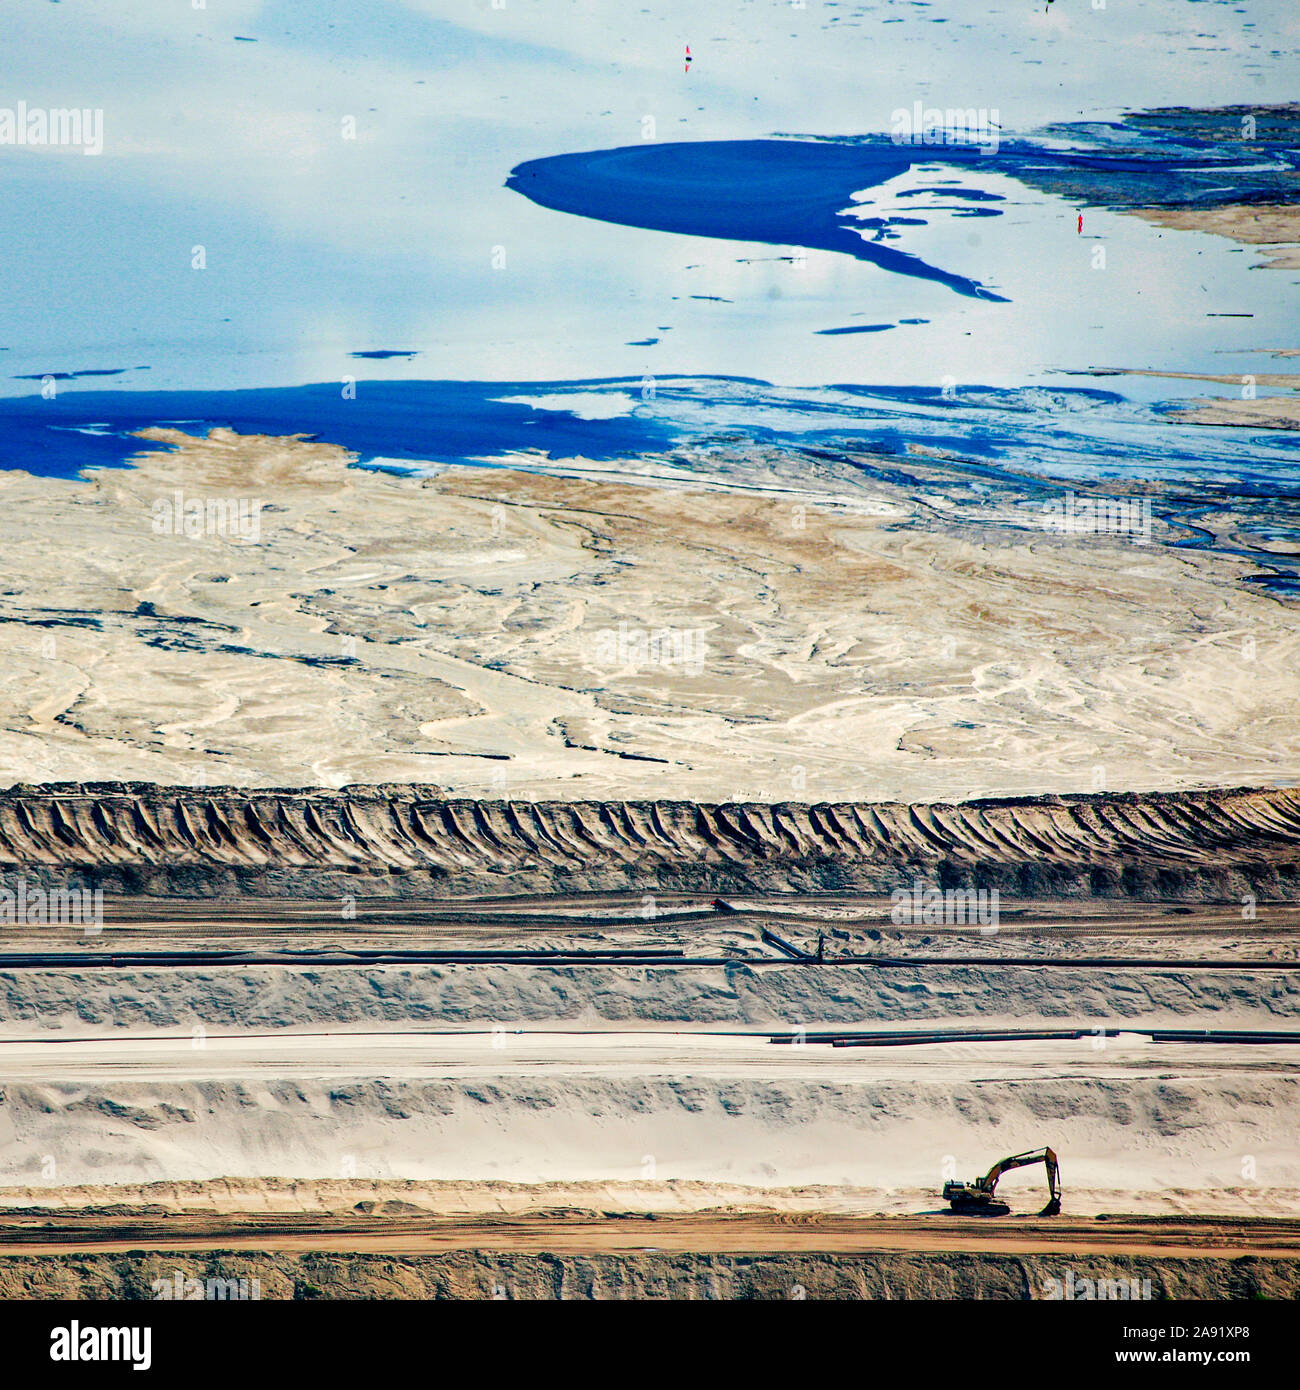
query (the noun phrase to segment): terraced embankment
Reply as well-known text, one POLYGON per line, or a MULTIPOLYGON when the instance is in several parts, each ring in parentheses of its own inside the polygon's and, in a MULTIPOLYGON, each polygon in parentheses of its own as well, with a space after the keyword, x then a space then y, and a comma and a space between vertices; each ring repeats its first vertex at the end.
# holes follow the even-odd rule
POLYGON ((109 783, 13 788, 0 796, 0 868, 49 885, 92 884, 110 891, 160 895, 445 896, 474 892, 564 892, 652 887, 658 890, 890 890, 924 871, 944 884, 975 883, 1009 894, 1212 898, 1300 896, 1300 796, 1291 788, 982 800, 953 805, 635 802, 446 801, 427 788, 368 786, 335 792, 202 789, 109 783))
POLYGON ((1044 1299, 1073 1275, 1076 1298, 1083 1298, 1083 1280, 1106 1281, 1106 1298, 1137 1298, 1210 1300, 1293 1299, 1300 1295, 1300 1261, 1293 1259, 1070 1255, 1069 1259, 980 1253, 892 1254, 639 1252, 577 1255, 533 1254, 467 1249, 433 1255, 397 1256, 353 1253, 209 1254, 99 1254, 0 1257, 0 1299, 152 1300, 175 1287, 177 1277, 200 1280, 209 1297, 255 1296, 265 1299, 766 1299, 1044 1299))
MULTIPOLYGON (((1290 790, 1029 799, 944 805, 454 801, 419 787, 277 792, 102 784, 14 789, 0 796, 0 880, 6 889, 104 887, 103 931, 14 922, 0 944, 0 1168, 15 1190, 0 1253, 0 1294, 152 1298, 158 1277, 258 1278, 264 1297, 1043 1297, 1048 1278, 1151 1279, 1152 1297, 1294 1297, 1300 1052, 1291 1041, 1300 984, 1294 945, 1300 887, 1300 798, 1290 790), (962 1244, 937 1198, 945 1175, 1049 1142, 1061 1152, 1075 1232, 985 1223, 962 1244), (373 1182, 478 1184, 478 1205, 454 1212, 350 1203, 319 1221, 274 1223, 281 1186, 335 1181, 343 1174, 373 1182), (917 883, 998 888, 1009 903, 1000 922, 897 922, 888 889, 917 883), (763 1186, 796 1204, 819 1184, 820 1209, 779 1206, 755 1226, 703 1196, 690 1212, 666 1210, 690 1183, 763 1186), (513 1182, 545 1195, 579 1183, 602 1187, 599 1203, 558 1197, 513 1226, 499 1189, 513 1182), (921 1029, 917 1044, 837 1047, 815 1035, 831 1026, 921 1029), (155 1212, 140 1183, 196 1183, 207 1214, 155 1212), (1118 1210, 1165 1222, 1116 1239, 1099 1214, 1118 1210), (848 1214, 914 1224, 836 1227, 843 1192, 870 1190, 848 1214), (967 1031, 1014 1024, 1013 1038, 928 1037, 959 1019, 967 1031), (74 1183, 98 1194, 55 1212, 74 1183), (640 1182, 652 1193, 618 1198, 602 1189, 640 1182), (1185 1224, 1213 1214, 1215 1231, 1185 1224)), ((1007 1185, 1021 1212, 1042 1195, 1007 1185)))

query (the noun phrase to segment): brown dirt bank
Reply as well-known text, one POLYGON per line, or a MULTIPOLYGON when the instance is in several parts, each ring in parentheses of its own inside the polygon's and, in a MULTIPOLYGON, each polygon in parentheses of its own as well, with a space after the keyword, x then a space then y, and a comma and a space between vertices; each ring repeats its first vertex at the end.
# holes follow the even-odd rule
POLYGON ((387 785, 318 790, 191 789, 136 782, 13 787, 0 795, 0 871, 58 888, 73 882, 150 895, 451 897, 471 893, 555 893, 653 887, 663 891, 824 890, 890 891, 922 873, 948 886, 975 881, 1009 895, 1240 898, 1294 899, 1300 892, 1300 793, 1286 788, 977 800, 958 804, 841 803, 541 802, 446 800, 432 788, 387 785))
POLYGON ((154 1281, 173 1283, 177 1269, 185 1278, 258 1280, 263 1299, 794 1299, 1036 1299, 1044 1296, 1049 1278, 1124 1280, 1150 1280, 1152 1298, 1209 1300, 1294 1299, 1300 1295, 1300 1261, 1285 1259, 1071 1255, 1069 1259, 1003 1254, 863 1254, 785 1253, 762 1255, 643 1252, 566 1256, 470 1250, 402 1258, 376 1254, 177 1255, 132 1253, 0 1257, 0 1299, 150 1300, 156 1297, 154 1281))

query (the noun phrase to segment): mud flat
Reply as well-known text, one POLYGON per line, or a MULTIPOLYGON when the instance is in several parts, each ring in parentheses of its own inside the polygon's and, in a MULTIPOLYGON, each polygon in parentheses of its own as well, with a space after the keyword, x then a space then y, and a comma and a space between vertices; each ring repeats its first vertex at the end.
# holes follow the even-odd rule
POLYGON ((1192 534, 1156 515, 1149 538, 1051 532, 1033 497, 1004 497, 979 477, 936 488, 867 473, 848 456, 800 456, 794 469, 728 468, 725 449, 654 478, 605 468, 606 480, 462 467, 419 478, 349 468, 352 456, 336 446, 214 430, 205 438, 152 429, 133 468, 91 470, 71 481, 0 472, 0 763, 11 782, 104 781, 282 788, 407 783, 474 800, 896 801, 1271 784, 1300 766, 1294 675, 1300 641, 1288 606, 1260 590, 1261 566, 1237 555, 1169 544, 1192 534), (219 529, 206 504, 259 503, 257 538, 219 529), (205 509, 199 535, 184 531, 190 501, 205 509))

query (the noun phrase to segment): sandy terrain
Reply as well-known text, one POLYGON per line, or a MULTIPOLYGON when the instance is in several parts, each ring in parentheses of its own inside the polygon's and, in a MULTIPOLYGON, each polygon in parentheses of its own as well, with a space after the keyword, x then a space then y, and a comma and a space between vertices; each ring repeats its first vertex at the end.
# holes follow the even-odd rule
MULTIPOLYGON (((382 1222, 411 1218, 453 1240, 455 1231, 501 1218, 496 1237, 508 1239, 510 1222, 526 1218, 535 1222, 641 1217, 768 1218, 774 1239, 783 1220, 789 1237, 815 1224, 818 1216, 859 1218, 856 1229, 869 1241, 873 1231, 912 1232, 908 1243, 922 1249, 927 1231, 936 1241, 978 1235, 994 1241, 1005 1223, 958 1217, 929 1188, 889 1189, 815 1185, 780 1187, 676 1179, 522 1184, 502 1181, 447 1182, 386 1179, 287 1179, 265 1178, 137 1184, 0 1187, 0 1246, 14 1239, 21 1225, 53 1242, 79 1223, 96 1244, 129 1223, 141 1237, 161 1220, 168 1230, 196 1241, 214 1234, 228 1218, 233 1231, 244 1235, 259 1221, 266 1236, 330 1229, 377 1241, 383 1238, 382 1222), (888 1224, 861 1218, 888 1217, 888 1224)), ((1173 1189, 1144 1214, 1130 1210, 1128 1189, 1074 1191, 1060 1233, 1076 1243, 1087 1228, 1099 1247, 1113 1234, 1131 1242, 1140 1228, 1189 1233, 1256 1222, 1282 1237, 1285 1218, 1268 1214, 1274 1196, 1244 1186, 1215 1194, 1216 1216, 1195 1216, 1188 1209, 1203 1193, 1173 1189)), ((1003 1193, 1015 1210, 1005 1234, 1013 1243, 1020 1233, 1051 1234, 1058 1222, 1033 1219, 1041 1206, 1041 1171, 1028 1170, 1007 1180, 1003 1193)), ((1300 1225, 1292 1208, 1288 1245, 1300 1245, 1300 1225)), ((724 1235, 713 1248, 727 1248, 724 1235)), ((618 1227, 607 1238, 619 1241, 618 1227)))
MULTIPOLYGON (((0 1044, 5 1099, 4 1179, 27 1188, 53 1162, 53 1184, 298 1176, 532 1183, 666 1181, 796 1188, 812 1184, 882 1189, 894 1211, 893 1191, 934 1196, 949 1164, 975 1174, 999 1156, 1049 1142, 1061 1152, 1071 1212, 1112 1209, 1121 1191, 1125 1210, 1294 1214, 1300 1171, 1293 1138, 1300 1109, 1300 1055, 1294 1047, 1151 1044, 1140 1038, 848 1050, 788 1045, 700 1028, 666 1031, 416 1033, 204 1037, 182 1034, 0 1044)), ((1008 1178, 1008 1195, 1025 1188, 1038 1198, 1041 1172, 1008 1178)))
POLYGON ((952 505, 869 482, 847 464, 810 464, 802 487, 641 486, 464 468, 417 480, 350 469, 337 447, 234 435, 218 430, 206 441, 154 430, 178 449, 72 483, 7 472, 0 476, 4 568, 0 614, 0 763, 14 780, 146 779, 194 784, 317 785, 408 780, 497 797, 656 795, 698 799, 954 798, 982 794, 1271 782, 1300 755, 1294 679, 1300 636, 1284 605, 1235 581, 1253 571, 1244 561, 1159 544, 1173 534, 1157 520, 1152 543, 1045 531, 1038 506, 952 505), (261 499, 260 541, 154 533, 154 503, 184 497, 261 499))
POLYGON ((1220 426, 1239 426, 1244 428, 1294 430, 1300 428, 1300 396, 1269 396, 1244 399, 1233 397, 1218 399, 1203 399, 1171 413, 1173 418, 1188 424, 1220 426))
POLYGON ((373 1032, 379 1027, 484 1031, 494 1026, 569 1029, 617 1025, 703 1025, 721 1028, 788 1030, 796 1026, 880 1027, 928 1023, 1084 1027, 1112 1024, 1266 1030, 1296 1026, 1300 1007, 1300 976, 1289 970, 1168 967, 1157 962, 1126 969, 933 964, 883 970, 860 966, 803 966, 770 960, 764 965, 683 966, 487 964, 251 967, 89 970, 52 964, 41 970, 0 970, 0 1035, 9 1040, 138 1034, 167 1030, 186 1041, 197 1026, 215 1035, 242 1031, 373 1032))

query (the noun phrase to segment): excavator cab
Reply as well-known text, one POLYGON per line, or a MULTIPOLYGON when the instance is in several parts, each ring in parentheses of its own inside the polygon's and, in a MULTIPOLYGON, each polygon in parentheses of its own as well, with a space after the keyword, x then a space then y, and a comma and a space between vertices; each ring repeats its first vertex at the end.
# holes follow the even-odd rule
POLYGON ((1045 1164, 1050 1200, 1038 1215, 1045 1216, 1059 1215, 1061 1210, 1061 1191, 1057 1156, 1051 1148, 1046 1147, 1001 1159, 987 1173, 970 1184, 958 1181, 946 1181, 942 1195, 956 1213, 993 1216, 1009 1214, 1009 1206, 995 1197, 998 1180, 1007 1172, 1041 1162, 1045 1164))

